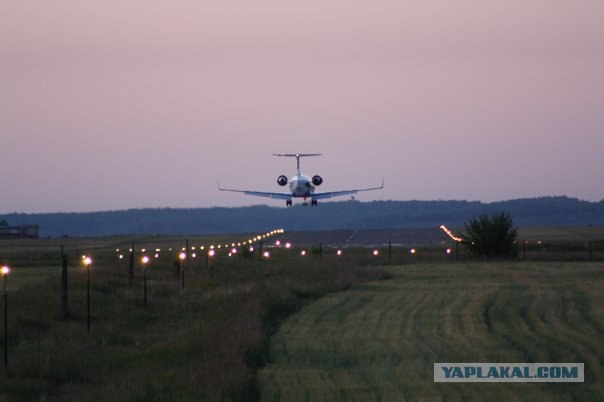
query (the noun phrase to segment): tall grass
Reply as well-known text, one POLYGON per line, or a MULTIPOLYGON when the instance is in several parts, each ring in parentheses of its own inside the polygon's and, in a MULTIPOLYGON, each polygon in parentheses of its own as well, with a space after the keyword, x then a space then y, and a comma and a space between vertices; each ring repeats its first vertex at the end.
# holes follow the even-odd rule
MULTIPOLYGON (((259 398, 255 372, 267 363, 269 339, 282 321, 306 303, 327 293, 349 288, 356 283, 385 276, 384 271, 357 264, 354 259, 300 258, 296 255, 276 252, 270 260, 219 257, 211 261, 214 269, 212 277, 203 259, 191 260, 185 269, 185 290, 174 276, 173 256, 162 256, 148 268, 148 305, 144 308, 141 266, 136 261, 134 286, 128 287, 128 259, 118 260, 112 248, 93 248, 94 260, 91 270, 91 333, 86 332, 86 301, 85 270, 70 249, 69 288, 69 319, 60 321, 59 263, 57 250, 49 258, 57 263, 54 273, 26 265, 33 260, 34 266, 48 257, 35 256, 36 250, 28 249, 25 256, 14 250, 17 262, 10 284, 18 282, 19 286, 9 286, 9 368, 0 375, 0 400, 19 401, 44 400, 79 401, 254 400, 259 398)), ((80 255, 87 251, 82 246, 80 255)))

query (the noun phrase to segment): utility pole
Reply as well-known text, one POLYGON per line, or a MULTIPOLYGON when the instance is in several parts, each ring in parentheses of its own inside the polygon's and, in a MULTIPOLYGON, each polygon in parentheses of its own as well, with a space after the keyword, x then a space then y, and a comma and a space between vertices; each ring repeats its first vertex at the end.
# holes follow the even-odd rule
POLYGON ((133 284, 134 268, 134 242, 132 242, 130 250, 129 269, 129 285, 131 288, 133 284))
POLYGON ((61 245, 61 319, 65 321, 68 317, 68 261, 67 257, 64 253, 63 245, 61 245))

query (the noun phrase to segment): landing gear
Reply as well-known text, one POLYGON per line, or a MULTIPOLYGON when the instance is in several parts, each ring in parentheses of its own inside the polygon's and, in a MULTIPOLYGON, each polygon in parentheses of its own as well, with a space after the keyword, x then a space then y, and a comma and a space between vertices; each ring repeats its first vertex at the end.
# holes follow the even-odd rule
POLYGON ((290 199, 291 200, 286 200, 286 206, 292 206, 292 200, 290 199))
POLYGON ((311 202, 311 206, 317 206, 318 204, 317 200, 315 199, 314 198, 311 202))

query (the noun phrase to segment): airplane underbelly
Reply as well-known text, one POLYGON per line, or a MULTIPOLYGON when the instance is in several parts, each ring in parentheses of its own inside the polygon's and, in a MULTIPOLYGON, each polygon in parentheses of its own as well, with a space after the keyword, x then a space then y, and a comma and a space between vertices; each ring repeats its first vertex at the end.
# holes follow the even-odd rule
POLYGON ((290 188, 292 192, 292 196, 297 197, 310 197, 312 194, 314 189, 313 187, 308 185, 308 183, 292 182, 292 184, 290 188))

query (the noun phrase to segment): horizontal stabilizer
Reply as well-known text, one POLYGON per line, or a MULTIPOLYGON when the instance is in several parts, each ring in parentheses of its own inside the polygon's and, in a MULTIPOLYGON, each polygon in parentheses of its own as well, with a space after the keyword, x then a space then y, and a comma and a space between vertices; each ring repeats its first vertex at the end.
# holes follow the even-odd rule
POLYGON ((295 157, 297 162, 297 171, 299 175, 300 173, 300 157, 319 156, 322 154, 314 153, 305 153, 301 154, 297 153, 298 154, 273 154, 274 156, 289 157, 295 157))
POLYGON ((273 154, 273 156, 288 157, 294 157, 298 158, 300 157, 319 156, 323 154, 315 153, 305 153, 307 154, 301 153, 303 154, 273 154))

